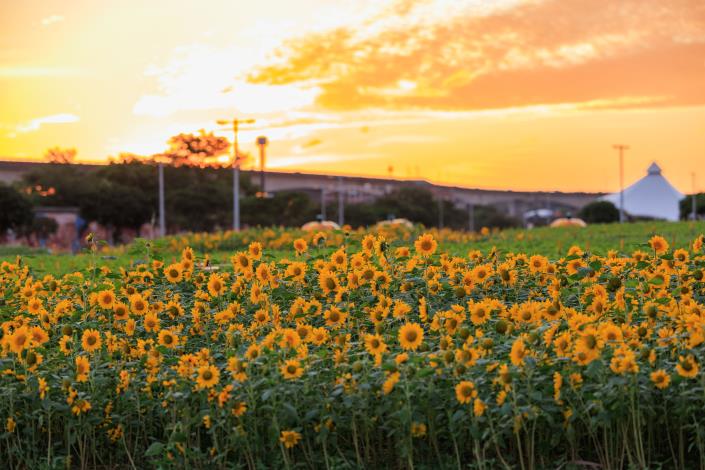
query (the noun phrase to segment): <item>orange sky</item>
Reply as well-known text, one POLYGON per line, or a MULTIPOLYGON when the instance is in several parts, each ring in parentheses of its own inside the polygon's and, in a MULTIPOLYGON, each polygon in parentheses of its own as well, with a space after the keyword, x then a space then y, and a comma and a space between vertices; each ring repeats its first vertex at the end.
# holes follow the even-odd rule
POLYGON ((612 191, 618 189, 618 165, 612 143, 629 143, 625 167, 627 184, 642 176, 651 160, 659 161, 667 178, 683 192, 691 192, 691 172, 696 171, 696 189, 705 189, 705 121, 705 3, 701 0, 388 0, 259 0, 255 2, 220 0, 177 2, 162 0, 25 0, 0 2, 0 159, 37 159, 51 146, 77 147, 81 160, 103 160, 122 151, 149 154, 162 150, 171 134, 218 128, 214 120, 235 115, 257 119, 256 124, 239 135, 244 149, 253 150, 255 136, 268 135, 270 168, 387 176, 408 177, 482 188, 612 191))

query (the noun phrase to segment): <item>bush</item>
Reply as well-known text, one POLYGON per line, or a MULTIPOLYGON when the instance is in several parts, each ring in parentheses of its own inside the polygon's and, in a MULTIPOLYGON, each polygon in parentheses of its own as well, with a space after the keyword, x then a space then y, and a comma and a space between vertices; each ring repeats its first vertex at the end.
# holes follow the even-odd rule
POLYGON ((608 201, 594 201, 583 207, 579 214, 582 219, 588 223, 613 223, 619 221, 619 209, 612 203, 608 201))

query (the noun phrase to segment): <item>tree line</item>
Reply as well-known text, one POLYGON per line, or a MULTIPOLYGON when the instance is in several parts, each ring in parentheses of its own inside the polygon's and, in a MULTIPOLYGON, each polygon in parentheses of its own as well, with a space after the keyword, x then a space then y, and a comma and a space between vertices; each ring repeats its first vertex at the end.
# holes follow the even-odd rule
MULTIPOLYGON (((120 242, 122 229, 137 230, 146 223, 155 223, 158 216, 158 185, 156 165, 152 162, 133 159, 95 167, 60 164, 45 165, 26 174, 16 188, 0 186, 0 204, 4 209, 0 224, 1 231, 11 228, 19 233, 27 232, 33 223, 32 206, 75 207, 84 220, 97 222, 113 232, 113 241, 120 242)), ((169 233, 211 231, 232 227, 232 173, 221 168, 169 165, 164 168, 167 229, 169 233)), ((371 202, 344 204, 345 223, 354 227, 371 225, 381 220, 398 217, 429 226, 437 226, 441 210, 443 226, 459 229, 469 227, 468 212, 457 208, 449 201, 438 201, 430 191, 422 188, 401 187, 371 202)), ((241 173, 241 218, 243 226, 299 226, 321 216, 320 198, 313 198, 306 192, 287 191, 277 192, 267 198, 256 197, 260 188, 251 181, 249 173, 241 173)), ((519 221, 506 216, 489 207, 479 206, 474 213, 476 227, 507 227, 519 225, 519 221)), ((327 214, 337 214, 337 203, 327 202, 326 207, 327 214)))

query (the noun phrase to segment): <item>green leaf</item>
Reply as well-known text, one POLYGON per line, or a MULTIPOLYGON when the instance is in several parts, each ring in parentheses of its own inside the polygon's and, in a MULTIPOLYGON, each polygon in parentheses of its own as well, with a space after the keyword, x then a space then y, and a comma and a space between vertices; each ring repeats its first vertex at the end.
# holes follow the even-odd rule
POLYGON ((149 457, 153 457, 159 455, 163 453, 164 445, 159 442, 155 442, 150 445, 150 447, 145 451, 145 456, 149 457))

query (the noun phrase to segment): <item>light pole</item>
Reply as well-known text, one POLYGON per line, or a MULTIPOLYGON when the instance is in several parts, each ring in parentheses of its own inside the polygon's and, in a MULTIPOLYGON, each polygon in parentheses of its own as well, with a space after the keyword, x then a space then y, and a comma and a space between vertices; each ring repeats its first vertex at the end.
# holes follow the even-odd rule
POLYGON ((342 176, 338 176, 338 225, 343 228, 344 222, 344 199, 343 184, 343 180, 342 176))
POLYGON ((160 237, 164 237, 166 233, 165 212, 165 202, 164 179, 164 165, 161 161, 158 164, 158 173, 159 195, 159 233, 160 237))
POLYGON ((697 217, 696 202, 695 178, 695 172, 691 173, 692 182, 692 186, 691 207, 691 219, 695 221, 697 217))
POLYGON ((326 193, 325 186, 321 186, 320 194, 321 214, 320 212, 321 222, 322 222, 326 220, 327 219, 326 214, 326 193))
POLYGON ((266 197, 267 195, 265 184, 265 157, 266 159, 265 151, 268 141, 267 137, 263 136, 259 136, 256 141, 260 151, 260 189, 261 197, 266 197))
POLYGON ((241 119, 235 118, 231 120, 218 120, 216 124, 223 125, 232 124, 233 138, 233 231, 240 231, 240 206, 239 183, 240 163, 241 163, 238 150, 238 130, 240 124, 245 124, 254 123, 255 119, 241 119))
POLYGON ((616 144, 612 147, 617 150, 618 150, 619 154, 620 164, 620 205, 619 209, 620 211, 619 222, 623 224, 625 220, 624 205, 624 166, 623 157, 624 151, 629 149, 629 146, 621 144, 616 144))

